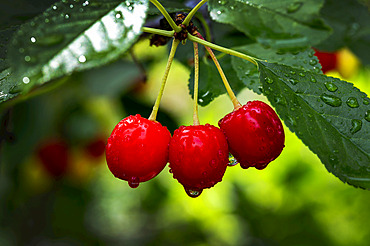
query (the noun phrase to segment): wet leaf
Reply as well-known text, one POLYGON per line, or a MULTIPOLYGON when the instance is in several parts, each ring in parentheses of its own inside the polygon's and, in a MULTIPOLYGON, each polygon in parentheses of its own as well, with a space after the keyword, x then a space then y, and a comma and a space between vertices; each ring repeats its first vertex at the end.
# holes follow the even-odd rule
POLYGON ((343 181, 355 186, 370 189, 370 99, 352 84, 342 80, 278 64, 263 62, 259 62, 260 80, 263 85, 264 93, 267 97, 287 126, 317 155, 328 170, 343 181), (338 89, 333 90, 333 85, 338 89))

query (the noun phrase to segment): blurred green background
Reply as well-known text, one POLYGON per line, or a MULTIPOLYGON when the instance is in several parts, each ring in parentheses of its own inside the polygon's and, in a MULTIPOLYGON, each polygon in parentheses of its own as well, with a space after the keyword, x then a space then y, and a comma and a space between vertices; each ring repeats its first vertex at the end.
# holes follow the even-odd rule
MULTIPOLYGON (((133 50, 146 70, 147 79, 145 83, 141 68, 126 58, 102 68, 74 75, 35 91, 29 98, 2 106, 0 113, 1 120, 0 207, 0 245, 255 245, 259 246, 292 245, 298 246, 312 245, 365 246, 370 244, 370 193, 345 184, 328 172, 315 155, 293 134, 286 129, 286 146, 281 155, 264 170, 241 169, 239 165, 227 168, 223 181, 212 188, 204 191, 200 197, 194 199, 187 196, 181 185, 173 178, 167 166, 155 179, 141 184, 137 189, 131 189, 125 182, 113 177, 106 165, 104 154, 89 154, 88 147, 91 143, 105 141, 116 124, 127 115, 138 113, 147 118, 157 94, 167 58, 167 48, 148 48, 147 42, 138 44, 133 50), (57 177, 49 175, 41 164, 39 152, 41 146, 55 140, 64 142, 67 146, 69 165, 63 176, 57 177)), ((173 132, 178 126, 192 124, 192 102, 187 85, 190 71, 179 62, 175 62, 169 76, 158 119, 173 132)), ((232 110, 232 105, 226 95, 219 97, 208 106, 200 109, 200 122, 216 125, 219 119, 232 110)), ((370 90, 368 82, 370 70, 361 68, 348 79, 368 94, 370 90)), ((237 96, 243 104, 254 99, 266 101, 264 97, 245 90, 237 96)), ((334 70, 330 75, 339 76, 334 70)))

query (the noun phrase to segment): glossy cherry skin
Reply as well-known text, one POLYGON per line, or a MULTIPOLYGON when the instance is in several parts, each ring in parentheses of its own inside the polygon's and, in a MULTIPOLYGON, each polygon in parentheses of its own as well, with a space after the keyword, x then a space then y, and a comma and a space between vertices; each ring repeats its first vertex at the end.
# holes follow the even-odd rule
POLYGON ((199 195, 203 189, 212 187, 217 183, 221 181, 226 169, 228 165, 228 145, 225 137, 220 129, 207 123, 206 125, 188 126, 182 126, 174 132, 174 134, 170 142, 169 155, 170 168, 174 178, 178 180, 184 187, 189 196, 195 197, 199 195))
POLYGON ((318 58, 320 63, 322 67, 322 69, 321 69, 323 73, 327 73, 329 71, 333 70, 337 68, 338 61, 338 57, 337 53, 333 52, 324 52, 316 50, 315 55, 318 58))
POLYGON ((164 168, 168 161, 168 151, 171 135, 167 128, 158 122, 149 120, 138 115, 133 116, 129 116, 120 121, 116 126, 108 139, 106 150, 106 158, 108 166, 113 175, 120 179, 128 181, 130 187, 135 188, 142 182, 148 181, 158 175, 164 168))
POLYGON ((242 168, 254 167, 258 169, 263 169, 272 161, 278 157, 284 147, 285 136, 282 124, 279 118, 273 109, 265 103, 260 101, 250 101, 245 105, 227 115, 219 121, 219 126, 224 133, 227 139, 230 153, 233 155, 240 164, 242 168))
POLYGON ((37 152, 38 157, 43 167, 47 173, 51 176, 55 178, 59 178, 66 174, 70 165, 70 154, 68 146, 63 140, 59 139, 53 139, 45 142, 40 146, 37 152))

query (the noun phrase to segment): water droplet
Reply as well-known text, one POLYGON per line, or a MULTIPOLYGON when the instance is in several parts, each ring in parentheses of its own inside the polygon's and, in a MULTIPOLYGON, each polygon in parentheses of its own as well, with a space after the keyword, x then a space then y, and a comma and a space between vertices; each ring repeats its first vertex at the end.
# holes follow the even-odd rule
POLYGON ((74 5, 72 4, 71 3, 69 7, 72 9, 74 8, 74 5))
POLYGON ((123 15, 121 11, 117 11, 115 15, 115 18, 118 19, 122 19, 123 17, 123 15))
POLYGON ((270 84, 272 84, 274 82, 273 79, 269 78, 270 77, 265 77, 265 81, 270 84))
POLYGON ((214 168, 215 166, 216 168, 216 159, 215 161, 214 159, 210 161, 209 164, 210 166, 214 168))
POLYGON ((70 15, 69 14, 65 14, 64 17, 65 19, 69 19, 70 17, 70 15))
POLYGON ((78 59, 80 63, 85 63, 86 61, 86 57, 83 55, 81 55, 78 59))
POLYGON ((318 82, 317 81, 314 77, 311 77, 310 81, 314 83, 318 82))
POLYGON ((370 121, 370 110, 368 110, 365 114, 365 121, 366 119, 369 123, 370 121))
POLYGON ((370 104, 368 100, 366 99, 364 99, 363 104, 365 105, 369 105, 370 104))
POLYGON ((188 196, 192 198, 196 198, 196 197, 200 196, 203 190, 193 190, 185 188, 185 190, 188 196))
POLYGON ((277 95, 277 96, 274 97, 275 102, 280 105, 287 105, 287 103, 286 99, 282 96, 277 95))
POLYGON ((31 37, 30 39, 32 43, 35 43, 36 42, 36 38, 35 37, 31 37))
POLYGON ((22 81, 23 81, 24 84, 28 84, 30 81, 31 80, 27 77, 23 77, 22 81))
POLYGON ((128 182, 129 186, 132 188, 136 188, 138 187, 140 183, 140 179, 137 177, 131 177, 129 181, 128 182))
POLYGON ((296 121, 293 117, 289 116, 288 117, 288 121, 292 126, 296 126, 296 121))
POLYGON ((291 84, 295 85, 299 82, 297 80, 290 78, 292 79, 288 79, 288 80, 291 84))
POLYGON ((29 56, 25 56, 24 59, 26 62, 30 62, 31 61, 31 57, 29 56))
POLYGON ((353 134, 361 130, 362 126, 362 121, 357 119, 353 119, 351 122, 352 124, 352 128, 350 130, 351 133, 353 134))
POLYGON ((53 10, 57 10, 58 8, 55 4, 52 8, 53 10))
POLYGON ((299 76, 304 77, 305 77, 305 74, 301 72, 300 74, 299 72, 299 76))
POLYGON ((310 65, 316 65, 317 64, 317 60, 313 59, 312 58, 309 62, 310 65))
POLYGON ((300 9, 303 4, 302 2, 293 2, 295 3, 291 3, 287 8, 287 13, 294 13, 300 9))
POLYGON ((337 91, 338 88, 334 83, 330 82, 325 82, 325 86, 328 91, 333 92, 337 91))
POLYGON ((221 14, 221 11, 218 10, 216 13, 219 15, 221 14))
POLYGON ((297 73, 294 71, 290 71, 290 74, 295 75, 297 73))
POLYGON ((89 1, 85 1, 82 5, 82 6, 86 6, 89 5, 89 1))
POLYGON ((328 105, 335 107, 337 107, 341 106, 342 102, 340 98, 336 97, 337 96, 328 95, 324 93, 324 94, 320 96, 321 100, 328 105))
POLYGON ((238 164, 238 162, 234 156, 229 153, 229 161, 228 166, 234 166, 238 164))
POLYGON ((346 102, 348 106, 352 108, 356 108, 359 107, 359 104, 356 98, 352 97, 350 97, 346 102))

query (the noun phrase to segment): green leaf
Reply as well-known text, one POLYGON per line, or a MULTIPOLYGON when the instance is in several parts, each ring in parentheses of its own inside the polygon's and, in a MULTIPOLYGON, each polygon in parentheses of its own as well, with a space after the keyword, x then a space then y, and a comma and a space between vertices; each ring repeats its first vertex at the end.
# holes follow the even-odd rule
POLYGON ((254 0, 244 1, 242 0, 228 1, 209 0, 209 9, 211 17, 216 21, 232 25, 239 30, 264 45, 270 47, 289 49, 302 48, 306 48, 319 43, 329 36, 330 30, 319 18, 318 14, 323 2, 322 0, 308 1, 286 0, 279 1, 263 0, 254 0))
MULTIPOLYGON (((218 71, 212 60, 209 60, 205 57, 199 61, 199 84, 198 103, 202 106, 206 106, 211 102, 218 96, 227 92, 224 86, 218 71)), ((235 93, 239 92, 245 87, 239 79, 233 70, 231 63, 231 56, 226 56, 218 60, 229 82, 235 93)), ((194 86, 194 69, 192 69, 191 75, 189 81, 189 90, 193 98, 194 86)))
POLYGON ((263 84, 265 94, 287 126, 317 155, 328 170, 343 181, 355 186, 370 189, 370 99, 362 92, 351 84, 342 80, 311 72, 273 63, 259 62, 260 79, 263 84))
MULTIPOLYGON (((283 51, 265 47, 257 43, 252 44, 234 48, 241 52, 260 59, 278 63, 288 65, 292 67, 306 70, 311 71, 317 73, 322 73, 320 64, 318 58, 314 54, 314 49, 307 49, 302 51, 286 52, 283 51)), ((259 94, 263 93, 262 92, 262 85, 259 80, 258 70, 256 66, 250 62, 240 58, 236 57, 231 57, 232 65, 238 76, 241 81, 250 89, 259 94)))
POLYGON ((144 0, 135 1, 99 0, 94 0, 77 2, 72 0, 64 0, 55 4, 33 20, 21 26, 10 43, 8 54, 14 73, 14 80, 27 83, 26 89, 30 89, 34 86, 75 72, 103 65, 116 59, 131 47, 141 33, 141 28, 145 20, 148 1, 144 0))
POLYGON ((15 97, 19 95, 19 94, 22 89, 13 83, 13 75, 10 68, 1 71, 0 74, 0 103, 1 103, 15 97))
POLYGON ((366 56, 362 60, 368 64, 370 63, 369 51, 365 53, 363 49, 358 50, 357 47, 362 48, 362 44, 365 40, 368 48, 370 43, 370 13, 367 7, 355 0, 338 1, 334 0, 326 0, 324 6, 321 11, 321 15, 326 23, 333 28, 333 33, 325 40, 317 46, 318 49, 332 52, 338 50, 343 47, 348 46, 352 48, 361 57, 366 56))

